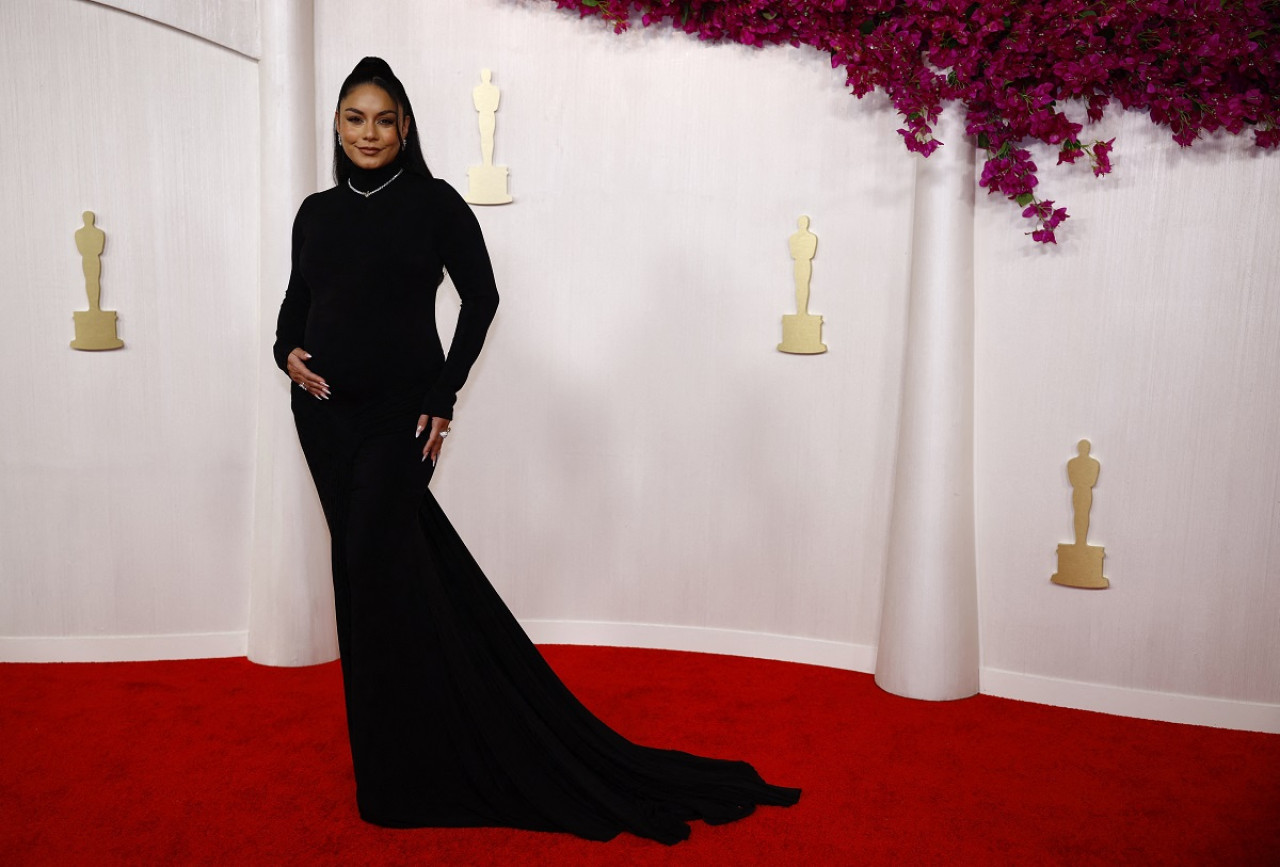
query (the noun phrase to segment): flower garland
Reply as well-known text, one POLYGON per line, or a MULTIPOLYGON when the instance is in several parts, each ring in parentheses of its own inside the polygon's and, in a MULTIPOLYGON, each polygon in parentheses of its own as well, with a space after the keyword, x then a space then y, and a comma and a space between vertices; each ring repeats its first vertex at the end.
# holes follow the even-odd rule
POLYGON ((1036 196, 1037 167, 1023 143, 1033 140, 1058 148, 1058 164, 1087 160, 1096 177, 1109 173, 1113 140, 1088 142, 1080 136, 1085 126, 1066 112, 1082 110, 1088 121, 1099 121, 1112 102, 1148 113, 1153 123, 1170 128, 1173 140, 1183 147, 1220 128, 1235 136, 1251 128, 1257 147, 1280 148, 1280 0, 863 0, 556 0, 557 7, 603 17, 621 34, 638 11, 643 27, 665 23, 705 40, 730 40, 753 46, 772 44, 808 45, 830 54, 833 67, 844 67, 851 90, 859 98, 879 88, 906 120, 900 132, 908 149, 926 157, 942 144, 931 133, 946 101, 963 103, 967 133, 987 155, 978 184, 1015 202, 1033 225, 1032 240, 1056 244, 1055 230, 1068 217, 1066 210, 1036 196))

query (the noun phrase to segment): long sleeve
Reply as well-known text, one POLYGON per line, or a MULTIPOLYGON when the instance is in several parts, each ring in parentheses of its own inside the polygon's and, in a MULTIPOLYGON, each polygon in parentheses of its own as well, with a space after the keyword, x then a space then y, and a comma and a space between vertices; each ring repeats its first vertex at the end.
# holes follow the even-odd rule
POLYGON ((461 307, 456 329, 445 361, 436 380, 427 391, 422 406, 423 414, 451 419, 456 398, 481 350, 488 328, 494 317, 499 300, 491 263, 478 222, 461 196, 443 181, 436 181, 442 191, 445 212, 442 216, 442 261, 460 297, 461 307))
POLYGON ((290 352, 295 348, 304 346, 306 325, 311 303, 311 291, 302 274, 300 263, 300 251, 305 238, 304 218, 303 214, 306 207, 305 201, 295 218, 292 233, 291 276, 277 319, 276 339, 273 348, 273 356, 278 367, 282 370, 287 370, 287 359, 290 352))

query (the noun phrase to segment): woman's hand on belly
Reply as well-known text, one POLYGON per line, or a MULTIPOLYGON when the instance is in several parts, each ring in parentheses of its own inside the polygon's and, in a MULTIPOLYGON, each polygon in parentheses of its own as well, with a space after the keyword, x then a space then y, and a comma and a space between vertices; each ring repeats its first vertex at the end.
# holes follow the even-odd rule
POLYGON ((290 352, 287 359, 287 368, 289 377, 300 387, 318 399, 328 399, 330 395, 330 389, 325 380, 311 371, 304 362, 312 358, 311 354, 299 347, 290 352))

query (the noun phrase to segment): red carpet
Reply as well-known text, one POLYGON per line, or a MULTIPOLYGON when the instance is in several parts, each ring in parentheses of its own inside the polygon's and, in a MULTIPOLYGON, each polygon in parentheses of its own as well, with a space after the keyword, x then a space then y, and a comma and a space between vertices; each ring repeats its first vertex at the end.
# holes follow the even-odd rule
POLYGON ((713 755, 749 759, 770 782, 804 787, 802 802, 791 809, 763 808, 745 821, 715 828, 696 823, 691 841, 672 848, 626 836, 602 845, 561 835, 486 829, 393 831, 366 826, 355 815, 337 665, 288 670, 255 666, 242 659, 108 664, 0 664, 0 865, 197 864, 710 865, 1043 864, 1280 864, 1280 736, 1131 720, 984 697, 938 704, 902 700, 879 691, 868 675, 784 663, 661 651, 556 646, 544 648, 548 659, 589 707, 633 740, 713 755))

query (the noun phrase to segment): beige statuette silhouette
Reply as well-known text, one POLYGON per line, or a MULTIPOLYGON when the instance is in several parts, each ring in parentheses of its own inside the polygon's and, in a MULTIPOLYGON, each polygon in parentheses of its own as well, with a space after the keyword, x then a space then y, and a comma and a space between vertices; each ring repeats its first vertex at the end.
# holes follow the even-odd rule
POLYGON ((93 351, 118 349, 125 345, 118 337, 116 330, 117 312, 100 309, 101 284, 101 255, 105 247, 105 233, 95 225, 95 214, 91 211, 86 211, 82 214, 84 225, 75 232, 76 245, 81 257, 89 308, 85 311, 73 311, 75 338, 70 344, 73 349, 93 351))
POLYGON ((468 193, 464 198, 469 203, 479 205, 497 205, 509 203, 513 201, 507 189, 509 167, 493 165, 493 159, 497 109, 500 101, 500 90, 491 81, 492 71, 484 68, 481 72, 482 83, 473 89, 473 103, 479 115, 479 124, 483 162, 478 166, 471 166, 468 171, 468 193))
POLYGON ((1067 462, 1067 474, 1073 490, 1072 499, 1074 518, 1074 543, 1057 545, 1058 570, 1051 578, 1052 582, 1060 585, 1088 589, 1104 589, 1109 587, 1109 581, 1103 574, 1104 547, 1087 545, 1087 540, 1092 502, 1092 490, 1099 478, 1100 464, 1090 453, 1091 444, 1087 439, 1078 442, 1078 455, 1067 462))
POLYGON ((826 352, 827 348, 821 341, 822 316, 808 313, 808 305, 812 272, 812 262, 816 254, 818 239, 816 235, 809 231, 810 218, 802 215, 797 221, 798 229, 789 239, 790 252, 794 262, 794 276, 797 313, 782 315, 783 341, 776 347, 783 352, 797 354, 818 354, 826 352))

